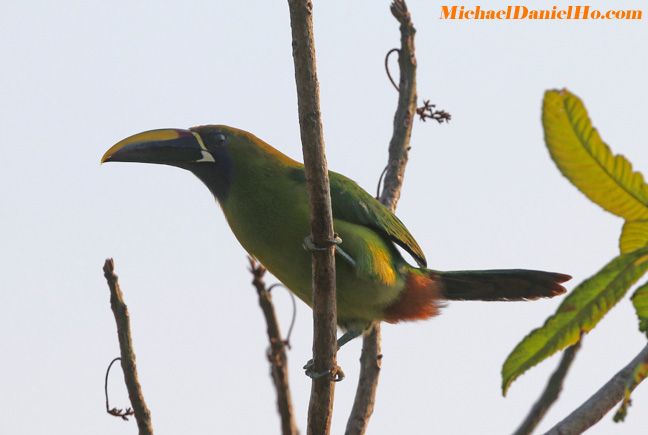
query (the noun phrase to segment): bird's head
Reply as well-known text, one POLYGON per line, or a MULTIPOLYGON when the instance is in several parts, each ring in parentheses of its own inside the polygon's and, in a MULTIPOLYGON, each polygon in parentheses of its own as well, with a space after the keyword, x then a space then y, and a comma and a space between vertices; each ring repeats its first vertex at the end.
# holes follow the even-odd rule
POLYGON ((164 164, 181 167, 186 169, 203 165, 213 165, 230 154, 230 149, 241 142, 249 142, 249 133, 223 125, 210 125, 184 129, 159 129, 147 131, 130 136, 120 141, 107 150, 101 159, 101 163, 112 162, 132 162, 164 164))
POLYGON ((248 132, 224 125, 207 125, 187 129, 158 129, 139 133, 122 140, 108 149, 101 159, 101 163, 112 162, 134 162, 164 164, 178 167, 191 171, 201 179, 218 199, 222 200, 226 197, 232 182, 234 172, 243 165, 249 165, 253 162, 262 162, 273 156, 290 160, 269 145, 248 132))

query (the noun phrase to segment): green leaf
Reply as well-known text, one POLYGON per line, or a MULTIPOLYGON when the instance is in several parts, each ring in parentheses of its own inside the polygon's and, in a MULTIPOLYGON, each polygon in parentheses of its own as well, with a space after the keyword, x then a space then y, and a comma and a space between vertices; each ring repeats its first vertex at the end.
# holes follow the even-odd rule
POLYGON ((626 292, 648 269, 648 247, 616 257, 595 275, 581 283, 568 295, 558 308, 556 313, 547 319, 543 326, 532 331, 515 347, 504 363, 502 369, 502 388, 504 396, 513 381, 527 370, 562 349, 579 341, 580 334, 590 331, 600 320, 623 296, 626 292))
POLYGON ((619 408, 612 419, 616 422, 620 422, 623 421, 627 415, 627 410, 631 403, 631 393, 648 375, 648 362, 640 361, 633 371, 632 375, 626 384, 624 397, 619 408))
POLYGON ((626 253, 648 246, 648 220, 640 220, 636 221, 626 221, 623 227, 619 242, 621 253, 626 253))
POLYGON ((648 336, 648 281, 636 290, 632 297, 632 301, 639 319, 639 330, 647 334, 648 336))
POLYGON ((641 173, 633 172, 631 163, 621 155, 614 155, 593 126, 582 102, 578 97, 566 90, 552 90, 545 93, 542 118, 546 144, 553 159, 564 176, 568 179, 591 200, 606 210, 628 220, 648 219, 648 188, 641 173))

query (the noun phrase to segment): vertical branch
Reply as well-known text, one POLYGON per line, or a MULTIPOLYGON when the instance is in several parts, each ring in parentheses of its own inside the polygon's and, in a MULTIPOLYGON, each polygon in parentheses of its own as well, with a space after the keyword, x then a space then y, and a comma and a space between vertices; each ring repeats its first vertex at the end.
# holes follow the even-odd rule
MULTIPOLYGON (((409 144, 414 116, 416 112, 416 63, 414 41, 415 30, 405 0, 395 0, 390 7, 391 13, 400 24, 401 44, 399 52, 399 64, 400 76, 398 90, 399 94, 398 103, 394 118, 392 139, 390 140, 388 162, 380 201, 394 212, 399 198, 408 159, 409 144)), ((360 435, 365 433, 375 405, 375 399, 382 361, 380 324, 376 322, 369 333, 363 337, 360 374, 354 402, 346 427, 346 435, 360 435)))
POLYGON ((400 71, 398 104, 393 123, 393 132, 389 147, 389 155, 383 190, 380 199, 382 203, 395 210, 398 201, 408 158, 409 145, 413 121, 416 111, 416 63, 414 41, 415 29, 412 22, 411 17, 404 0, 395 0, 391 5, 392 15, 400 22, 401 44, 398 61, 400 71))
POLYGON ((380 323, 375 321, 369 333, 363 336, 363 343, 360 361, 360 373, 354 401, 350 415, 347 423, 345 435, 360 435, 365 433, 375 405, 375 400, 381 367, 382 356, 381 351, 381 340, 380 323))
POLYGON ((593 395, 569 415, 548 431, 545 435, 565 435, 580 434, 595 424, 611 409, 619 402, 623 399, 626 386, 636 366, 642 362, 648 362, 648 346, 647 344, 634 359, 614 376, 593 395))
POLYGON ((308 434, 329 434, 333 404, 334 386, 333 380, 337 374, 336 355, 336 319, 335 268, 334 250, 336 238, 333 227, 329 181, 319 102, 319 86, 317 77, 312 15, 313 6, 311 0, 288 0, 290 15, 300 129, 306 177, 308 189, 311 233, 309 246, 312 252, 314 337, 313 338, 313 372, 329 374, 313 378, 308 415, 308 434))
POLYGON ((110 289, 110 302, 117 326, 121 357, 121 364, 124 375, 126 385, 137 423, 140 435, 152 435, 153 431, 150 412, 145 402, 141 387, 138 378, 136 364, 136 360, 131 337, 129 313, 123 298, 123 294, 120 288, 117 275, 114 272, 114 263, 113 259, 107 259, 103 267, 104 275, 110 289))
POLYGON ((530 411, 526 418, 514 433, 514 435, 524 435, 531 434, 558 398, 562 390, 563 384, 569 369, 582 343, 582 337, 578 342, 564 351, 559 365, 550 378, 545 389, 530 411))
POLYGON ((286 351, 285 352, 286 343, 282 338, 276 314, 272 302, 272 298, 270 293, 266 288, 263 278, 266 270, 263 266, 256 262, 252 257, 248 257, 250 265, 250 271, 253 276, 253 284, 257 292, 260 306, 264 315, 267 327, 267 333, 270 345, 267 356, 271 366, 271 375, 277 395, 277 406, 280 416, 283 435, 298 435, 299 432, 295 421, 288 379, 288 369, 286 351))

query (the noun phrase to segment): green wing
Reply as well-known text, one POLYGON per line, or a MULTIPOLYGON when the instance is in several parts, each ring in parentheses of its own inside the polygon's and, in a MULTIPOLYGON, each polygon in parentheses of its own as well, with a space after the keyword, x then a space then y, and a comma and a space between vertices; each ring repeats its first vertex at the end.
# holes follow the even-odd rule
MULTIPOLYGON (((364 226, 373 230, 400 246, 413 256, 419 266, 426 267, 427 263, 423 251, 405 226, 390 210, 360 187, 356 182, 338 173, 329 171, 332 206, 333 218, 364 226)), ((300 185, 306 184, 304 168, 301 166, 292 170, 289 176, 300 185)))
POLYGON ((386 207, 363 189, 354 181, 340 174, 329 171, 333 217, 352 223, 365 226, 374 230, 397 244, 413 256, 419 266, 426 267, 426 260, 421 248, 402 222, 386 207))

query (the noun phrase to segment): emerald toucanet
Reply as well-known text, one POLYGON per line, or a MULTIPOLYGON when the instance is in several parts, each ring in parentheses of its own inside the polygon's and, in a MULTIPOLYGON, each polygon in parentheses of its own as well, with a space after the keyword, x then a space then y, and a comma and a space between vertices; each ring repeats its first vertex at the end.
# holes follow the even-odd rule
MULTIPOLYGON (((336 250, 337 292, 337 322, 346 332, 340 340, 340 345, 364 332, 373 321, 397 322, 430 318, 438 314, 440 306, 447 300, 473 300, 496 301, 525 300, 556 296, 566 291, 560 284, 571 277, 563 274, 523 269, 444 272, 427 268, 423 251, 402 222, 388 209, 350 179, 330 171, 330 187, 335 231, 343 241, 336 250), (398 251, 396 244, 412 255, 418 266, 409 265, 398 251)), ((188 129, 165 129, 143 132, 122 140, 107 151, 101 161, 141 162, 171 165, 191 171, 206 185, 218 201, 233 232, 246 251, 257 259, 287 287, 308 305, 312 305, 311 270, 311 255, 303 246, 304 239, 310 234, 308 202, 304 166, 248 132, 223 125, 210 125, 188 129)))

